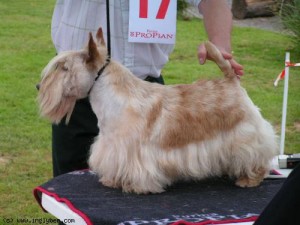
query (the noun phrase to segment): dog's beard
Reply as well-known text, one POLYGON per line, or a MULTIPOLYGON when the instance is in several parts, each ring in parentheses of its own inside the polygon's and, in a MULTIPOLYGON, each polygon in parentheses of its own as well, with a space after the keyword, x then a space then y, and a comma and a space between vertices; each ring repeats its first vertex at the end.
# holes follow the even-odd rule
POLYGON ((64 92, 63 88, 64 88, 61 82, 55 82, 56 75, 51 77, 45 80, 41 84, 41 90, 40 88, 38 99, 40 107, 40 114, 45 117, 49 119, 52 123, 58 124, 62 120, 65 115, 66 117, 66 121, 65 119, 66 125, 69 121, 77 100, 76 96, 65 96, 63 92, 64 92), (56 85, 60 83, 62 85, 56 85))
POLYGON ((61 98, 60 103, 52 107, 47 106, 47 104, 43 103, 43 100, 41 100, 41 107, 40 109, 41 115, 47 118, 52 122, 56 124, 58 124, 66 115, 66 117, 65 121, 67 125, 68 123, 69 122, 76 103, 76 97, 62 97, 62 100, 61 98))

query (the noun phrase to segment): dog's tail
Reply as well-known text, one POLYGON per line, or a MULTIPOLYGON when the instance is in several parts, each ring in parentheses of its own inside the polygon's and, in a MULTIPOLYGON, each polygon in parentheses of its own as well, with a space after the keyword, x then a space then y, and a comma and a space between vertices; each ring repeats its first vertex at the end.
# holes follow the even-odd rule
POLYGON ((205 46, 208 53, 212 59, 219 67, 223 73, 224 73, 225 77, 230 78, 236 77, 236 75, 234 71, 231 66, 230 62, 223 57, 221 53, 214 44, 208 41, 206 43, 205 41, 205 46))

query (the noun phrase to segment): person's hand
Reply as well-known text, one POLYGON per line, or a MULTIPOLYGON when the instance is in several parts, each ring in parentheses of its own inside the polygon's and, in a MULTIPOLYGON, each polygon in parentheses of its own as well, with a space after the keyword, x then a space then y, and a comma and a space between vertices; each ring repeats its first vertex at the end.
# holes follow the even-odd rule
MULTIPOLYGON (((231 65, 234 70, 236 75, 241 76, 244 74, 243 67, 242 65, 236 62, 233 58, 232 54, 229 53, 223 48, 218 47, 218 48, 225 59, 229 61, 231 65)), ((206 61, 207 60, 211 60, 210 56, 209 56, 205 47, 204 43, 202 43, 198 48, 198 56, 199 62, 202 66, 206 61)))

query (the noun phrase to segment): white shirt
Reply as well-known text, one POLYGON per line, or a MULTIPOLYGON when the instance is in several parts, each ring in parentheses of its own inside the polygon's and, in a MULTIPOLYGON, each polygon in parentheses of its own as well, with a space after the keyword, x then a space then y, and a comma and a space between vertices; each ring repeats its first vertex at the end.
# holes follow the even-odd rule
MULTIPOLYGON (((170 54, 175 46, 169 44, 135 43, 128 43, 128 36, 129 10, 129 0, 110 0, 110 18, 111 40, 111 52, 112 58, 118 61, 127 67, 134 74, 139 78, 144 79, 148 76, 158 77, 163 67, 167 62, 170 54)), ((105 39, 106 37, 106 0, 57 0, 53 15, 51 32, 53 42, 58 53, 64 51, 82 49, 86 44, 88 40, 88 33, 91 32, 95 34, 100 26, 103 28, 105 39)), ((188 2, 197 6, 201 0, 190 0, 188 2)))

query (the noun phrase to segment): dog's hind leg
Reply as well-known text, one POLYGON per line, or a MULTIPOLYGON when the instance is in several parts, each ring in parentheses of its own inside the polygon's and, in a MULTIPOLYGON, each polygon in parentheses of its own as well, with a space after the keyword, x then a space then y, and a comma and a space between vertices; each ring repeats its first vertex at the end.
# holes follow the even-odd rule
POLYGON ((277 146, 275 135, 270 124, 265 121, 260 121, 256 123, 242 123, 238 126, 233 139, 229 141, 232 143, 231 168, 230 174, 237 178, 236 185, 242 187, 253 187, 259 185, 263 180, 265 176, 268 172, 270 168, 270 163, 275 155, 275 151, 277 146))

